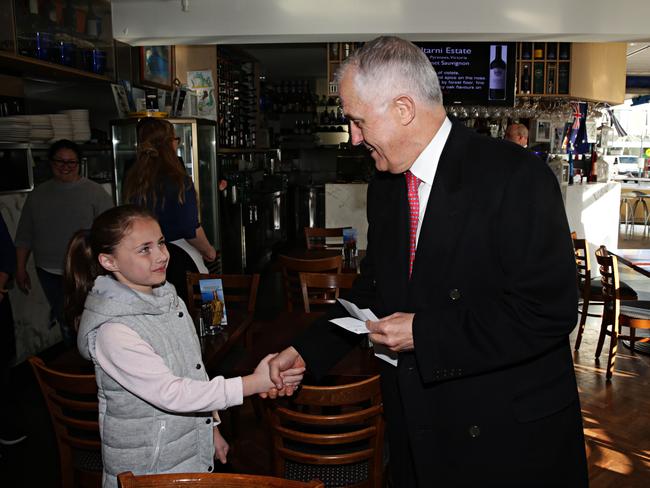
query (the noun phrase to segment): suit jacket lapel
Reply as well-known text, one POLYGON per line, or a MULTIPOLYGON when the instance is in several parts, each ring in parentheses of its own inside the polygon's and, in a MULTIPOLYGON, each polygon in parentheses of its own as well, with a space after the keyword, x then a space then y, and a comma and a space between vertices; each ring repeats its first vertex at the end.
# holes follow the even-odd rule
POLYGON ((467 150, 468 129, 459 124, 454 123, 440 158, 427 206, 419 236, 411 284, 419 278, 431 279, 425 275, 429 264, 436 260, 436 256, 444 258, 437 260, 444 266, 440 271, 444 274, 445 268, 453 262, 452 256, 457 247, 456 243, 460 237, 465 226, 467 210, 471 201, 468 185, 463 186, 464 177, 463 172, 463 163, 467 150))

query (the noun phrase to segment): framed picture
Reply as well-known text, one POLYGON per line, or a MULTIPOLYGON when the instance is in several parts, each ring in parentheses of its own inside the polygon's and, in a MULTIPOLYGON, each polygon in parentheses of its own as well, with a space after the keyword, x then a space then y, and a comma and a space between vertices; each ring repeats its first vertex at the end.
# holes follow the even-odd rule
POLYGON ((140 82, 145 85, 171 90, 173 79, 173 59, 174 57, 173 46, 144 46, 140 48, 140 82))

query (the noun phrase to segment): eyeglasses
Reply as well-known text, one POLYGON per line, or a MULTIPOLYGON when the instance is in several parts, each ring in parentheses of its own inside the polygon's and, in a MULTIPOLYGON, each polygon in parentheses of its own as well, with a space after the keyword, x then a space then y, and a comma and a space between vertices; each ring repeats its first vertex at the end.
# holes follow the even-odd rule
POLYGON ((67 160, 63 159, 53 158, 51 161, 57 165, 62 166, 66 165, 67 166, 74 166, 80 163, 79 162, 79 161, 75 159, 73 160, 67 160))

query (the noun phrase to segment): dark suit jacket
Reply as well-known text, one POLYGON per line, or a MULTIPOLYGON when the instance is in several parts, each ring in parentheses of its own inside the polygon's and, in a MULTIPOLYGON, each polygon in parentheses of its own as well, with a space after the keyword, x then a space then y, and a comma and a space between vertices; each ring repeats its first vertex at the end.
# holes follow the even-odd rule
MULTIPOLYGON (((567 221, 557 180, 544 162, 517 145, 481 136, 459 124, 454 124, 440 160, 420 233, 412 277, 408 277, 408 208, 404 175, 379 174, 368 187, 368 249, 351 298, 363 307, 370 307, 379 318, 398 311, 415 313, 413 328, 415 351, 400 354, 398 368, 382 364, 382 387, 390 444, 390 463, 395 486, 587 486, 582 423, 568 335, 576 324, 575 264, 567 221)), ((322 319, 294 343, 313 374, 323 374, 354 345, 357 338, 322 319)), ((341 306, 335 306, 328 317, 346 315, 341 306)))

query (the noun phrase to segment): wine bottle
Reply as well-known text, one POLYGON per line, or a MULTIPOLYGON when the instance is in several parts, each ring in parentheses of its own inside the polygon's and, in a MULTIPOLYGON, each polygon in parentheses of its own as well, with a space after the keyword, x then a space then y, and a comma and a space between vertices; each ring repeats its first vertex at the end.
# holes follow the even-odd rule
POLYGON ((556 78, 556 63, 549 63, 547 66, 547 79, 546 94, 555 94, 556 78))
POLYGON ((525 94, 529 94, 531 89, 531 81, 530 64, 527 63, 523 65, 522 73, 521 86, 521 92, 525 94))
POLYGON ((495 54, 490 63, 489 80, 489 100, 504 100, 506 97, 505 83, 506 75, 506 64, 502 58, 502 45, 495 45, 494 48, 495 54))
POLYGON ((532 43, 527 42, 523 42, 521 46, 521 58, 525 60, 530 60, 532 57, 532 43))
POLYGON ((536 62, 533 66, 533 94, 544 94, 544 62, 536 62))
POLYGON ((569 94, 569 63, 559 63, 558 70, 558 79, 557 83, 558 87, 558 94, 569 94))

